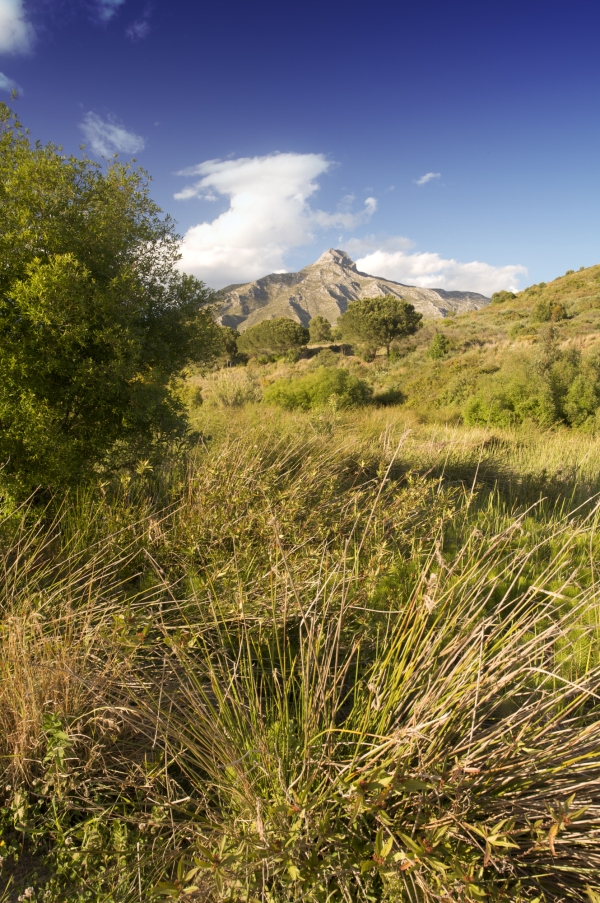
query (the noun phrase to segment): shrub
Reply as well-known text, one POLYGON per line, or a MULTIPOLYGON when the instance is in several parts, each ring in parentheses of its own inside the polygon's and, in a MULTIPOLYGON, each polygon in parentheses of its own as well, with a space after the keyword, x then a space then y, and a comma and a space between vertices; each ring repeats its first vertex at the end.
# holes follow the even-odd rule
POLYGON ((540 298, 533 307, 531 318, 536 322, 556 322, 567 318, 567 312, 563 303, 559 301, 554 301, 544 298, 540 298))
POLYGON ((503 303, 507 301, 515 299, 516 295, 511 291, 507 291, 503 290, 498 292, 493 293, 491 297, 491 303, 494 304, 503 303))
POLYGON ((327 319, 322 316, 316 316, 310 320, 308 326, 309 330, 310 342, 314 344, 329 342, 332 340, 332 336, 331 325, 327 319))
POLYGON ((339 353, 334 352, 331 348, 327 348, 319 351, 317 355, 311 360, 310 364, 311 368, 316 367, 325 367, 330 368, 337 367, 339 363, 339 353))
POLYGON ((222 407, 238 407, 248 403, 260 401, 262 393, 258 381, 244 368, 233 368, 220 371, 211 381, 210 387, 214 401, 222 407))
POLYGON ((251 355, 278 354, 295 351, 308 344, 309 338, 309 330, 290 318, 276 317, 269 320, 265 320, 249 328, 241 334, 237 342, 238 350, 251 355))
POLYGON ((529 368, 518 369, 514 372, 501 371, 481 382, 478 389, 467 401, 463 409, 464 421, 469 425, 512 427, 527 421, 531 421, 541 426, 548 426, 560 417, 556 398, 548 379, 538 375, 534 378, 529 368))
POLYGON ((451 347, 451 343, 447 336, 441 333, 436 332, 429 346, 427 353, 428 357, 432 359, 439 359, 445 357, 451 347))
POLYGON ((320 367, 314 371, 298 378, 283 378, 277 380, 264 391, 264 402, 277 405, 289 410, 299 408, 306 410, 333 402, 340 407, 348 407, 367 404, 372 398, 372 389, 366 382, 353 375, 346 368, 336 368, 320 367))

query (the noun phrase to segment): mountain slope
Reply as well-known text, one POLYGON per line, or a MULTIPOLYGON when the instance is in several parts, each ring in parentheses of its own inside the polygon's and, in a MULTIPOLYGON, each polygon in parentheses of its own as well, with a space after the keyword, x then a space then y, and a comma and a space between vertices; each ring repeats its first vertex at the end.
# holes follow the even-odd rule
POLYGON ((254 282, 226 287, 221 293, 222 299, 218 319, 221 324, 243 330, 263 320, 279 316, 289 317, 306 326, 313 316, 322 315, 334 325, 352 300, 389 294, 406 299, 426 318, 441 318, 449 312, 461 313, 485 307, 490 300, 484 296, 473 292, 435 290, 410 286, 359 272, 350 257, 341 250, 329 249, 316 262, 295 273, 271 274, 254 282))

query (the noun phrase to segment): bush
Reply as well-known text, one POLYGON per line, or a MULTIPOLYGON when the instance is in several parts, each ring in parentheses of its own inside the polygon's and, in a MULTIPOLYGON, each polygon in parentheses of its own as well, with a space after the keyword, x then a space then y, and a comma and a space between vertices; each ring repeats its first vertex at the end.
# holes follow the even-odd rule
POLYGON ((238 407, 248 403, 261 401, 261 389, 257 380, 252 377, 245 368, 233 368, 221 371, 211 380, 210 387, 214 401, 222 407, 238 407))
POLYGON ((428 357, 432 359, 439 359, 445 357, 451 347, 451 343, 447 336, 436 332, 429 346, 427 353, 428 357))
POLYGON ((264 391, 263 401, 291 410, 297 408, 308 410, 333 402, 340 407, 349 407, 368 404, 372 397, 372 389, 365 381, 353 376, 346 368, 337 368, 319 367, 318 369, 299 378, 280 378, 264 391))
POLYGON ((327 319, 321 316, 316 316, 310 320, 308 327, 309 329, 310 343, 315 344, 330 342, 332 339, 332 334, 331 325, 327 319))
POLYGON ((498 292, 493 293, 491 297, 491 303, 494 304, 503 303, 510 300, 514 300, 517 296, 511 291, 507 291, 503 290, 498 292))
POLYGON ((264 355, 283 354, 296 351, 309 343, 309 330, 293 320, 285 317, 276 317, 269 320, 265 320, 249 328, 241 334, 237 342, 237 347, 239 351, 252 355, 264 355))
POLYGON ((311 368, 322 367, 332 368, 338 366, 340 357, 338 353, 329 348, 327 348, 319 351, 317 355, 311 360, 310 364, 311 368))
POLYGON ((541 298, 535 304, 532 311, 532 319, 536 322, 556 322, 567 318, 567 312, 563 303, 558 301, 552 301, 547 299, 541 298))

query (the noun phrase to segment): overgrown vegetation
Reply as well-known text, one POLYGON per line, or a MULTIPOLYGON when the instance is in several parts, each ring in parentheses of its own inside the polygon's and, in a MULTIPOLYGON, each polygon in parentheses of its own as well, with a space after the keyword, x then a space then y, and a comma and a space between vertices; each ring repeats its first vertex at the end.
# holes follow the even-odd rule
POLYGON ((485 311, 422 325, 410 305, 384 298, 354 302, 338 333, 360 345, 361 359, 346 345, 306 349, 338 335, 322 317, 305 327, 280 317, 239 335, 212 322, 204 305, 213 297, 197 282, 175 274, 175 234, 148 199, 143 176, 115 163, 104 171, 30 142, 3 107, 1 225, 5 226, 0 301, 4 476, 0 560, 0 901, 127 903, 168 898, 213 903, 475 903, 596 903, 600 898, 600 587, 598 572, 600 358, 596 344, 598 267, 515 294, 501 291, 485 311))
POLYGON ((24 510, 4 521, 0 692, 3 876, 11 900, 31 887, 31 900, 136 900, 162 896, 219 900, 438 900, 589 900, 600 888, 600 864, 597 860, 598 802, 597 670, 600 647, 595 493, 600 487, 600 459, 594 441, 562 431, 541 450, 538 435, 414 428, 391 410, 330 411, 328 423, 309 413, 273 413, 256 403, 238 409, 235 424, 215 407, 203 406, 203 432, 213 437, 185 464, 139 475, 71 496, 56 514, 24 510))
POLYGON ((200 282, 177 271, 178 241, 171 223, 149 198, 145 174, 114 161, 104 169, 88 159, 66 158, 57 147, 34 145, 8 108, 0 103, 0 462, 0 494, 20 499, 40 486, 56 489, 139 460, 154 458, 186 433, 186 415, 170 384, 190 360, 210 360, 220 347, 217 328, 206 306, 213 296, 200 282))

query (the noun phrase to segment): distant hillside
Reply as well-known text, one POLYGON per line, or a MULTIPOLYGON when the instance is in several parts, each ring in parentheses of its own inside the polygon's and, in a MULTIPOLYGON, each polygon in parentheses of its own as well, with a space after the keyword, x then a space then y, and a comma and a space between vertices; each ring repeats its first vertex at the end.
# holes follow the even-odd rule
POLYGON ((329 249, 316 262, 295 273, 271 274, 251 283, 228 286, 220 293, 223 299, 219 312, 219 322, 242 331, 260 321, 278 316, 284 316, 306 325, 313 316, 322 315, 334 325, 352 300, 389 294, 409 300, 425 318, 442 318, 451 313, 460 313, 481 308, 489 303, 488 297, 472 292, 435 290, 406 285, 359 272, 355 264, 344 251, 329 249))
POLYGON ((600 431, 600 265, 569 273, 547 284, 534 285, 515 295, 500 293, 483 309, 429 323, 399 349, 399 358, 379 377, 379 389, 399 391, 407 405, 429 419, 505 426, 530 420, 543 426, 561 422, 600 431), (446 350, 436 355, 432 349, 436 335, 444 337, 436 339, 437 348, 446 350))

